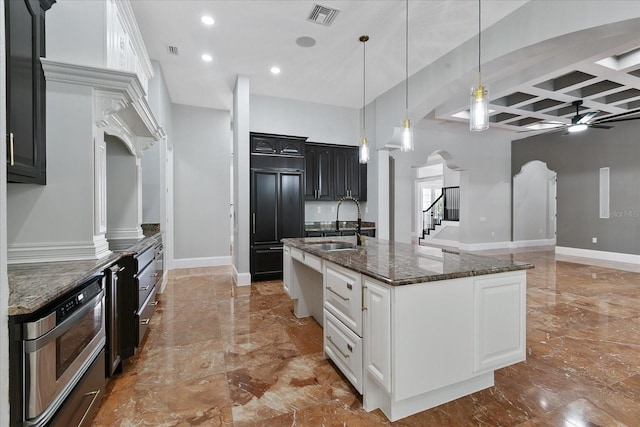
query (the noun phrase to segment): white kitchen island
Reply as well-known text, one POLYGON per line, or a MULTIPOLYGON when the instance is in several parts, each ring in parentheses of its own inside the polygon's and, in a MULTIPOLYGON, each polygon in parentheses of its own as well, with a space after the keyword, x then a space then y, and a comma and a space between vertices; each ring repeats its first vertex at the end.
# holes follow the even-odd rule
POLYGON ((284 239, 284 289, 294 301, 294 311, 297 317, 313 316, 324 328, 324 352, 363 396, 363 407, 368 411, 379 408, 393 421, 492 386, 495 370, 525 360, 526 318, 526 271, 533 265, 508 260, 390 242, 376 239, 367 239, 363 246, 354 246, 354 237, 330 238, 284 239), (335 243, 352 243, 352 248, 325 246, 328 241, 335 243))

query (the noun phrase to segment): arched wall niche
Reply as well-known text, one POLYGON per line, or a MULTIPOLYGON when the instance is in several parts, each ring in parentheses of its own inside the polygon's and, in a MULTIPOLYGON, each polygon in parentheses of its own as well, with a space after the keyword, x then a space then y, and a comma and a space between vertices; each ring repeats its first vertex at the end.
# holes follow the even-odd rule
POLYGON ((539 160, 532 160, 523 164, 519 171, 513 176, 512 185, 512 239, 518 247, 555 245, 556 241, 556 215, 557 211, 556 200, 557 173, 548 166, 546 162, 539 160))

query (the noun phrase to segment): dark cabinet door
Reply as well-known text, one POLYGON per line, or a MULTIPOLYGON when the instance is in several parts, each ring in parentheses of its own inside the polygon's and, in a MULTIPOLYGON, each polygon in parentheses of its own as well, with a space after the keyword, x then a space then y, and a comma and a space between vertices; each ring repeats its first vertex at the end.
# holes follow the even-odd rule
POLYGON ((358 148, 354 147, 343 147, 338 148, 334 147, 334 153, 333 157, 334 165, 334 175, 335 183, 334 190, 335 199, 338 200, 343 197, 350 196, 361 201, 366 201, 366 165, 359 164, 359 157, 358 148))
POLYGON ((7 91, 6 95, 7 109, 7 181, 12 182, 20 182, 46 184, 45 101, 45 80, 39 57, 45 57, 45 12, 53 2, 45 0, 12 0, 4 2, 5 8, 7 73, 7 91))
POLYGON ((279 216, 280 226, 279 240, 283 238, 294 238, 301 237, 304 229, 304 205, 302 189, 303 183, 303 174, 300 172, 282 172, 280 175, 280 184, 279 211, 282 214, 279 216))
POLYGON ((342 148, 335 148, 333 152, 334 168, 334 195, 336 200, 349 195, 350 185, 349 179, 350 177, 348 151, 342 148))
POLYGON ((367 195, 367 183, 366 179, 367 171, 367 164, 359 164, 359 153, 358 148, 348 148, 346 150, 348 170, 347 171, 347 178, 348 188, 350 192, 349 195, 361 201, 366 201, 367 195))
POLYGON ((305 151, 305 171, 307 175, 305 185, 305 200, 334 200, 334 192, 333 169, 332 165, 333 161, 333 148, 320 145, 307 145, 305 151))
POLYGON ((279 186, 279 173, 272 171, 253 171, 251 187, 252 195, 252 244, 279 244, 278 200, 279 186))
POLYGON ((251 272, 253 281, 282 278, 282 238, 291 238, 302 237, 304 226, 303 179, 304 173, 300 171, 268 170, 253 170, 251 185, 252 236, 251 255, 251 272))

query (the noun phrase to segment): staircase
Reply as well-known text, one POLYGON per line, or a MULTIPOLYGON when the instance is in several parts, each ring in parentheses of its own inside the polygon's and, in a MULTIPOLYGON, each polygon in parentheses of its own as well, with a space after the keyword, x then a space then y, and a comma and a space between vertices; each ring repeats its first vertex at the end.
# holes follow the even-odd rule
POLYGON ((419 243, 432 233, 443 221, 448 221, 459 222, 460 186, 457 187, 444 187, 440 196, 426 209, 422 212, 423 218, 423 224, 422 235, 418 238, 419 243))

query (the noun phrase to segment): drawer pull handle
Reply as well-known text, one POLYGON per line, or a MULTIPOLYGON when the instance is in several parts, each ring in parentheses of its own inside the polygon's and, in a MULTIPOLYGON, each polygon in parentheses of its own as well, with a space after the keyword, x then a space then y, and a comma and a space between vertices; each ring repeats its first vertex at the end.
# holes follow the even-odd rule
POLYGON ((152 272, 151 277, 158 277, 158 273, 153 273, 152 272))
POLYGON ((283 250, 283 247, 271 247, 268 249, 273 250, 283 250))
POLYGON ((352 290, 352 284, 348 283, 347 284, 347 288, 350 290, 352 290))
POLYGON ((139 291, 145 291, 149 289, 149 286, 143 286, 145 287, 141 287, 140 286, 139 291))
POLYGON ((159 303, 160 302, 156 300, 156 301, 151 302, 150 305, 155 306, 157 306, 159 303))
POLYGON ((10 161, 10 166, 14 166, 15 165, 14 150, 14 134, 11 132, 9 135, 10 144, 9 149, 10 155, 9 153, 10 161))
POLYGON ((349 299, 348 297, 344 297, 335 291, 329 286, 327 286, 326 289, 336 295, 344 301, 349 301, 349 299))
POLYGON ((78 426, 82 426, 85 420, 85 419, 93 406, 100 392, 100 389, 93 391, 85 394, 85 396, 90 396, 94 395, 88 407, 83 416, 78 424, 78 426))
POLYGON ((150 319, 144 319, 140 321, 140 325, 146 326, 147 325, 150 323, 150 319))
POLYGON ((117 271, 118 273, 124 271, 125 269, 125 267, 119 267, 117 271))
MULTIPOLYGON (((341 350, 340 349, 338 345, 333 341, 331 336, 327 336, 327 340, 331 343, 344 358, 349 358, 349 354, 345 353, 341 350)), ((352 346, 348 345, 349 350, 352 351, 351 347, 352 346)))

